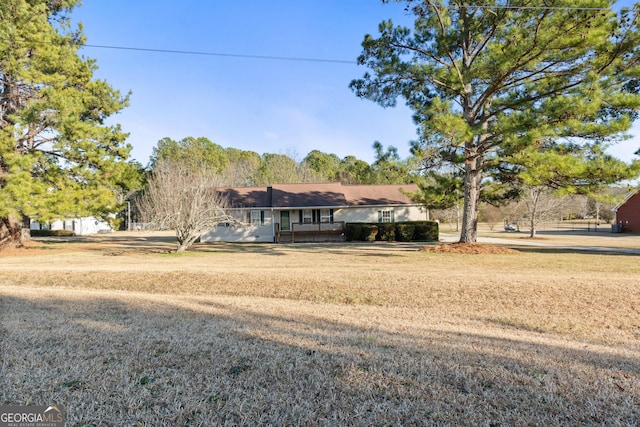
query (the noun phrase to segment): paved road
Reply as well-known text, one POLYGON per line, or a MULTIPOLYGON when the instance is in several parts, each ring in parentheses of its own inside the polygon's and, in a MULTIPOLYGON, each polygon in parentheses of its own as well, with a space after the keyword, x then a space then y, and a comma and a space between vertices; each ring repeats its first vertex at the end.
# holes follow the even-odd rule
MULTIPOLYGON (((596 246, 585 246, 567 245, 542 242, 533 240, 529 241, 508 239, 502 238, 486 237, 478 236, 478 243, 483 243, 498 244, 512 246, 517 246, 542 247, 563 249, 576 250, 581 250, 593 252, 611 252, 635 255, 640 255, 640 249, 621 248, 596 246)), ((451 243, 459 241, 459 234, 440 233, 440 242, 451 243)))

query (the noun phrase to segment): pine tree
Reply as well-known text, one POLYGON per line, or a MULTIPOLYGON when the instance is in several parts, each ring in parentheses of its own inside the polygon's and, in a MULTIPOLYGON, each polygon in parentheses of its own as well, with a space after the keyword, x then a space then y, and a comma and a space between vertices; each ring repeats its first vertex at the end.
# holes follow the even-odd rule
POLYGON ((634 88, 639 74, 639 46, 637 6, 634 11, 624 10, 617 16, 608 0, 526 0, 470 2, 466 0, 404 0, 415 17, 414 28, 397 27, 390 21, 380 23, 378 38, 366 35, 359 63, 372 70, 350 84, 358 96, 370 99, 384 106, 393 106, 401 96, 413 110, 421 133, 422 151, 434 154, 463 171, 464 193, 463 221, 460 242, 476 242, 478 210, 483 185, 513 178, 518 169, 509 162, 516 155, 549 140, 569 139, 585 145, 610 141, 630 128, 635 113, 640 107, 640 97, 634 88))
POLYGON ((20 223, 25 216, 44 221, 67 217, 90 216, 103 216, 116 211, 123 200, 118 198, 119 189, 130 181, 135 165, 126 162, 131 147, 124 142, 127 136, 118 125, 108 125, 105 120, 126 106, 129 99, 104 81, 92 78, 96 67, 95 61, 80 56, 78 52, 84 42, 82 27, 72 28, 69 15, 78 1, 74 0, 1 0, 0 5, 0 243, 19 243, 20 223))

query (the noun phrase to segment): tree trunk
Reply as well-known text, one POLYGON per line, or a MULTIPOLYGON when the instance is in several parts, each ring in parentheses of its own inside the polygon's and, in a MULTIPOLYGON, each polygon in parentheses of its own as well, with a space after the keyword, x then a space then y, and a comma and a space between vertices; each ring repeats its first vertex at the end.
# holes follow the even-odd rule
POLYGON ((0 249, 4 247, 19 247, 23 246, 24 241, 22 229, 23 229, 22 223, 15 221, 10 218, 0 218, 0 249))
POLYGON ((530 209, 530 237, 531 239, 535 238, 536 234, 536 225, 537 219, 536 217, 537 213, 538 203, 541 193, 537 191, 534 195, 532 191, 532 205, 530 209))
POLYGON ((464 200, 462 227, 459 243, 475 243, 477 239, 478 213, 479 209, 480 193, 482 174, 482 170, 480 166, 480 156, 467 160, 465 167, 464 200))
POLYGON ((198 234, 193 234, 189 232, 185 231, 177 231, 176 232, 178 244, 176 251, 178 253, 184 252, 192 246, 199 236, 198 234))
POLYGON ((529 237, 532 239, 536 237, 536 230, 538 222, 537 213, 537 200, 533 202, 535 203, 535 204, 531 213, 530 224, 530 233, 529 237))
POLYGON ((178 253, 186 251, 189 245, 188 242, 188 238, 183 235, 180 231, 176 230, 177 241, 177 245, 176 252, 178 253))

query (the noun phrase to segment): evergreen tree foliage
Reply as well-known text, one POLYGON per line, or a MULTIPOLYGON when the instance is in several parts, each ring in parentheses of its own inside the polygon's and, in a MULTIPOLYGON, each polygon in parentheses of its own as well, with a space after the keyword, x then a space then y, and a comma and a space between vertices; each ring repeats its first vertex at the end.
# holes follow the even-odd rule
POLYGON ((334 182, 340 179, 341 161, 337 155, 333 154, 324 153, 318 150, 311 150, 303 160, 308 166, 312 170, 322 177, 326 182, 334 182))
POLYGON ((196 170, 209 170, 215 174, 220 174, 228 167, 230 162, 227 153, 224 148, 214 143, 205 137, 186 137, 178 141, 167 138, 161 139, 153 149, 150 161, 150 167, 153 168, 161 161, 179 162, 183 164, 191 165, 196 170))
MULTIPOLYGON (((384 160, 378 159, 373 166, 351 155, 341 159, 335 154, 330 154, 322 152, 318 150, 313 150, 304 158, 303 162, 321 178, 324 182, 341 182, 344 184, 369 184, 376 183, 376 178, 379 178, 382 173, 381 169, 386 165, 390 165, 393 162, 388 162, 383 165, 384 160)), ((395 151, 396 157, 392 158, 397 165, 401 163, 395 151)), ((405 181, 406 176, 402 175, 398 183, 405 181)))
POLYGON ((459 173, 444 173, 428 172, 423 181, 417 184, 420 190, 419 192, 410 195, 413 200, 424 205, 428 209, 435 209, 442 210, 450 208, 456 205, 462 199, 463 189, 463 181, 459 173))
POLYGON ((106 119, 128 105, 128 98, 101 80, 94 79, 95 61, 81 57, 78 52, 84 41, 82 27, 72 28, 69 17, 77 0, 3 0, 0 4, 0 216, 3 225, 5 242, 17 243, 16 221, 28 216, 42 222, 65 217, 103 216, 118 211, 123 195, 139 182, 136 165, 126 162, 131 147, 124 142, 127 136, 118 125, 107 125, 106 119))
POLYGON ((256 181, 259 169, 262 161, 260 155, 256 152, 237 149, 229 147, 225 149, 229 160, 229 166, 224 174, 225 180, 227 185, 232 186, 250 187, 256 185, 256 181))
POLYGON ((262 161, 258 171, 257 182, 258 185, 268 186, 275 184, 296 183, 301 182, 298 172, 298 166, 295 160, 285 154, 266 153, 262 155, 262 161))
POLYGON ((367 184, 371 182, 372 170, 371 165, 364 161, 359 159, 352 155, 344 157, 341 161, 340 170, 340 181, 345 184, 367 184))
POLYGON ((582 194, 593 196, 603 187, 640 175, 640 161, 637 160, 627 163, 605 153, 603 147, 597 144, 582 146, 571 144, 558 144, 552 140, 539 146, 533 146, 514 154, 510 158, 511 164, 520 168, 517 177, 518 182, 528 186, 543 187, 556 191, 559 195, 568 194, 582 194))
POLYGON ((345 184, 397 184, 413 182, 417 175, 409 175, 410 166, 407 160, 401 159, 396 148, 391 146, 386 149, 377 141, 373 145, 375 160, 370 164, 351 155, 341 159, 335 154, 312 149, 301 162, 286 154, 265 153, 261 155, 255 152, 230 147, 224 148, 212 142, 205 137, 187 137, 177 141, 167 137, 158 141, 153 149, 148 168, 151 173, 160 162, 179 162, 190 166, 196 171, 208 170, 212 174, 221 176, 221 185, 246 187, 290 183, 331 182, 341 182, 345 184))
MULTIPOLYGON (((369 69, 362 78, 351 82, 351 87, 358 96, 372 100, 384 106, 392 106, 402 97, 412 110, 421 135, 420 150, 462 170, 464 194, 463 220, 460 242, 475 242, 477 237, 478 206, 487 183, 493 185, 487 196, 496 200, 511 196, 509 187, 517 183, 517 175, 526 164, 521 155, 539 152, 547 141, 567 141, 584 146, 615 143, 630 126, 640 105, 640 98, 636 89, 639 72, 638 6, 616 13, 609 0, 490 0, 479 2, 460 0, 407 0, 407 9, 415 16, 414 29, 394 25, 390 20, 380 23, 378 37, 366 35, 358 62, 369 69)), ((558 161, 576 162, 578 156, 552 157, 558 161)), ((591 172, 598 173, 598 159, 592 159, 591 172)), ((548 170, 557 169, 550 162, 548 170)))
POLYGON ((407 163, 402 161, 395 146, 388 146, 385 152, 384 146, 379 141, 375 141, 372 146, 374 150, 375 159, 372 165, 372 171, 370 181, 371 184, 396 184, 411 183, 413 180, 409 173, 409 168, 407 163))

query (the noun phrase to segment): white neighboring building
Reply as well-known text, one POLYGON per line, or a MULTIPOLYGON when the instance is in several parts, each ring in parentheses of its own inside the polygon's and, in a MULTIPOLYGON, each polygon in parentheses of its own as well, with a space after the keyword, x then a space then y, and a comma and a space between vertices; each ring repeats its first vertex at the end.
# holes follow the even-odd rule
POLYGON ((91 217, 83 217, 81 218, 76 218, 60 220, 56 220, 48 224, 42 224, 36 221, 30 221, 30 230, 67 230, 71 231, 76 235, 85 235, 114 232, 114 230, 109 223, 99 218, 91 217))
POLYGON ((344 240, 344 225, 349 222, 401 222, 426 220, 426 209, 410 199, 406 192, 416 192, 420 189, 415 184, 397 185, 343 185, 339 183, 327 184, 281 184, 268 187, 232 188, 218 190, 228 197, 230 205, 229 213, 239 219, 246 226, 236 226, 228 224, 221 224, 211 231, 202 234, 201 242, 268 242, 339 241, 344 240))

